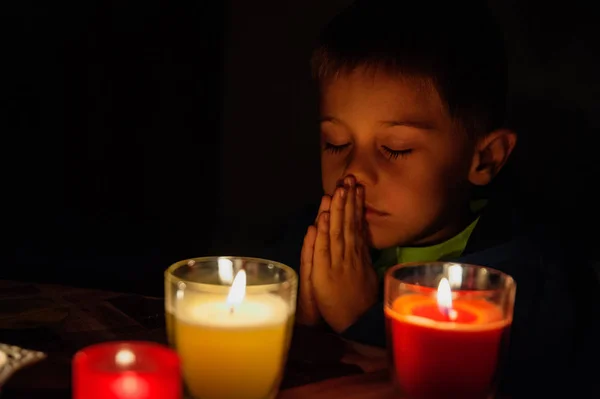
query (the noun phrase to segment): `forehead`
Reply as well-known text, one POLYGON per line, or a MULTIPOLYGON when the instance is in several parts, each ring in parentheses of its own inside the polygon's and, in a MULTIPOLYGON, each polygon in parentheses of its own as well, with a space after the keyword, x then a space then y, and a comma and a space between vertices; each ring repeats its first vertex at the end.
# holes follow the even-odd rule
POLYGON ((356 117, 388 121, 412 119, 416 121, 429 122, 434 125, 445 124, 449 121, 449 116, 437 91, 429 79, 410 77, 363 69, 358 69, 351 72, 344 72, 327 79, 321 83, 321 100, 320 107, 322 116, 344 119, 351 119, 356 117))

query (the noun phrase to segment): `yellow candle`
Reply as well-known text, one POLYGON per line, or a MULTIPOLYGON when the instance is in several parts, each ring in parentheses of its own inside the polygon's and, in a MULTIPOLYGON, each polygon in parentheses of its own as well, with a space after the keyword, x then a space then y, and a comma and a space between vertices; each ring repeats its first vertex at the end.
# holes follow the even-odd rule
POLYGON ((176 346, 182 362, 184 378, 189 391, 197 399, 267 399, 275 396, 280 380, 290 340, 292 317, 288 304, 278 296, 266 293, 245 296, 245 273, 240 271, 233 282, 228 299, 214 295, 194 295, 182 298, 176 310, 175 331, 176 346))

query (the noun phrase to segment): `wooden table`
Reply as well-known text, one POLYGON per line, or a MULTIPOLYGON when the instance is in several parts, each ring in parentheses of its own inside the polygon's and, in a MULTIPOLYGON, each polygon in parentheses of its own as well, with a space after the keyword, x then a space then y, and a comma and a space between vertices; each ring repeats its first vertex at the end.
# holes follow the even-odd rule
POLYGON ((383 370, 379 372, 366 373, 345 377, 331 379, 295 388, 285 390, 280 393, 278 399, 303 399, 307 398, 352 399, 388 399, 396 398, 393 388, 390 384, 387 371, 383 370))
MULTIPOLYGON (((48 356, 45 360, 16 373, 2 390, 2 399, 70 398, 71 359, 76 351, 91 344, 113 340, 144 340, 166 343, 164 323, 164 299, 136 295, 50 285, 34 284, 0 280, 0 342, 45 352, 48 356)), ((392 396, 385 369, 385 357, 382 350, 344 341, 335 335, 300 327, 296 327, 282 386, 280 399, 313 398, 384 398, 392 396)))

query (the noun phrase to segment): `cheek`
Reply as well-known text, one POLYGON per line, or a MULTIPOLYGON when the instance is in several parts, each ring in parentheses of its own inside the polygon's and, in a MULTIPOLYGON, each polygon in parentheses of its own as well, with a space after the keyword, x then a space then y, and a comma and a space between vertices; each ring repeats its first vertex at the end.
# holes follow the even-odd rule
POLYGON ((416 159, 411 160, 410 165, 408 159, 405 166, 396 170, 387 172, 380 180, 380 192, 378 193, 382 200, 386 201, 391 210, 394 209, 405 215, 407 211, 419 213, 427 208, 437 208, 436 203, 445 201, 449 185, 451 186, 455 180, 455 176, 449 176, 442 167, 438 164, 431 162, 430 158, 426 157, 422 159, 416 159))
POLYGON ((434 146, 419 159, 415 159, 412 176, 416 184, 424 186, 423 188, 431 192, 446 192, 448 188, 454 187, 459 184, 467 178, 469 169, 471 162, 471 157, 466 149, 461 143, 457 143, 441 141, 434 146))
POLYGON ((461 154, 461 156, 450 160, 447 164, 441 166, 437 178, 439 188, 437 189, 448 197, 447 200, 453 202, 462 200, 463 195, 469 191, 468 177, 471 164, 466 154, 461 154))
POLYGON ((439 167, 447 177, 455 180, 467 178, 473 159, 473 146, 467 143, 458 140, 455 142, 446 143, 440 150, 440 163, 439 167))

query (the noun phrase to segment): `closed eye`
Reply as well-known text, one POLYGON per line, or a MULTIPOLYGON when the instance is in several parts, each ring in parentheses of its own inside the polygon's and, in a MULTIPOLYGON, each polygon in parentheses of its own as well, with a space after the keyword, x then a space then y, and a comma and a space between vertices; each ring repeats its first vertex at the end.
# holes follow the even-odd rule
POLYGON ((385 154, 389 159, 394 160, 398 159, 400 157, 405 157, 409 155, 413 150, 411 149, 398 150, 392 149, 386 146, 381 147, 385 154))
POLYGON ((340 153, 350 146, 350 143, 348 143, 340 145, 335 145, 331 143, 327 142, 326 142, 324 148, 326 152, 331 152, 332 154, 336 154, 340 153))

